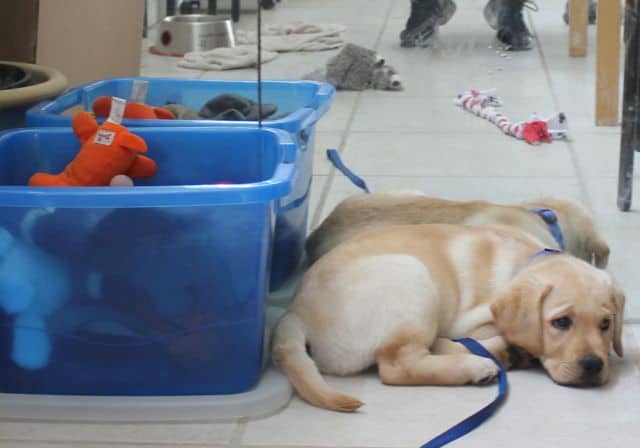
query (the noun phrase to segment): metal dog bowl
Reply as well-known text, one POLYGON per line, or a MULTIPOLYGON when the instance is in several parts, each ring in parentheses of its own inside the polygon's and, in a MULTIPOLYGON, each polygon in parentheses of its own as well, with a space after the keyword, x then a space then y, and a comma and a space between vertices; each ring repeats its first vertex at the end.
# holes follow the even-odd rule
POLYGON ((155 54, 173 56, 183 56, 186 52, 199 51, 205 51, 220 47, 235 47, 235 38, 232 21, 228 18, 222 18, 213 15, 199 14, 188 14, 167 17, 160 23, 157 43, 149 50, 155 54))
POLYGON ((32 78, 32 74, 31 70, 11 64, 0 64, 0 90, 5 90, 23 87, 29 84, 32 78))

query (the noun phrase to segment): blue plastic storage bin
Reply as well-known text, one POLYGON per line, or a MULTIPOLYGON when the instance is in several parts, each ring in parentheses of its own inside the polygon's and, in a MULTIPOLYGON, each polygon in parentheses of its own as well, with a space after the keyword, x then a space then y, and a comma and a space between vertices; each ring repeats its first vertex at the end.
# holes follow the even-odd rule
MULTIPOLYGON (((274 116, 281 118, 264 120, 263 125, 270 128, 282 129, 291 133, 299 148, 291 194, 279 201, 277 216, 273 266, 271 272, 271 290, 280 287, 298 265, 303 254, 308 220, 308 207, 312 176, 316 123, 329 109, 335 90, 332 85, 310 81, 262 81, 262 102, 275 104, 278 109, 274 116)), ((118 96, 126 99, 130 97, 133 81, 137 79, 148 81, 147 103, 156 106, 161 106, 169 102, 178 103, 198 111, 207 101, 223 93, 237 94, 257 101, 257 83, 253 81, 190 80, 157 78, 118 78, 98 81, 75 88, 54 100, 43 102, 27 111, 27 125, 32 126, 70 126, 71 116, 62 114, 67 110, 80 107, 89 111, 94 100, 100 96, 118 96)), ((124 120, 123 124, 130 126, 242 126, 257 127, 257 121, 175 120, 124 120)))
POLYGON ((286 132, 278 130, 238 128, 139 128, 134 132, 144 138, 160 170, 140 187, 34 188, 24 186, 35 171, 59 172, 76 155, 79 145, 71 129, 37 128, 0 133, 0 392, 38 394, 121 395, 198 395, 239 393, 253 388, 261 372, 264 323, 264 301, 267 291, 277 201, 290 193, 297 147, 286 132), (233 182, 229 185, 210 185, 220 181, 233 182))

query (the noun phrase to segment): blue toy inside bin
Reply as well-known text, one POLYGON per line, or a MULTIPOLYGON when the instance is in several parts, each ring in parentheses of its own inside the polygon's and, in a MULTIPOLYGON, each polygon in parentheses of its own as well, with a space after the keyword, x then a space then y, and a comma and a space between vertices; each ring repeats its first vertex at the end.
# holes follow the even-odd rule
POLYGON ((296 146, 285 131, 242 128, 141 128, 134 131, 148 142, 149 154, 159 165, 158 173, 141 187, 33 188, 24 186, 35 171, 59 172, 74 156, 80 146, 71 129, 36 128, 0 134, 0 393, 99 395, 200 395, 240 393, 251 389, 261 375, 264 322, 264 301, 267 291, 277 201, 290 193, 295 168, 296 146), (212 185, 217 182, 231 182, 231 185, 212 185))
MULTIPOLYGON (((277 212, 273 261, 270 284, 272 289, 278 288, 290 275, 298 265, 302 257, 307 227, 309 198, 312 178, 315 125, 329 109, 335 90, 330 84, 309 81, 262 81, 262 101, 277 106, 274 118, 263 120, 263 126, 288 131, 298 146, 295 172, 291 193, 281 200, 277 212)), ((148 81, 147 103, 154 106, 162 106, 169 102, 181 104, 197 111, 209 100, 224 93, 236 94, 257 101, 257 82, 247 81, 190 80, 158 78, 118 78, 98 81, 75 88, 54 100, 44 102, 27 111, 27 125, 32 126, 70 126, 71 116, 65 111, 81 109, 90 110, 93 101, 100 96, 116 96, 127 99, 131 97, 134 80, 144 80, 148 81)), ((124 120, 123 124, 130 127, 163 126, 228 126, 257 127, 256 121, 170 120, 124 120)))

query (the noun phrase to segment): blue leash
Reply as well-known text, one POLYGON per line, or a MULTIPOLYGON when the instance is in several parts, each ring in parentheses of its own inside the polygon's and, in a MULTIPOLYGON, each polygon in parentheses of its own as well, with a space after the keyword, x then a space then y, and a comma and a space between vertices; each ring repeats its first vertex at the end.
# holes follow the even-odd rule
POLYGON ((508 386, 506 370, 502 364, 488 351, 478 342, 469 338, 465 338, 454 341, 464 345, 473 354, 493 360, 499 368, 498 389, 498 396, 489 404, 464 420, 422 445, 421 448, 436 448, 441 447, 457 439, 462 437, 472 431, 490 418, 506 398, 508 386))
POLYGON ((340 171, 355 185, 362 189, 366 193, 370 193, 365 181, 357 175, 350 170, 342 161, 338 152, 336 149, 326 149, 327 157, 332 164, 340 171))

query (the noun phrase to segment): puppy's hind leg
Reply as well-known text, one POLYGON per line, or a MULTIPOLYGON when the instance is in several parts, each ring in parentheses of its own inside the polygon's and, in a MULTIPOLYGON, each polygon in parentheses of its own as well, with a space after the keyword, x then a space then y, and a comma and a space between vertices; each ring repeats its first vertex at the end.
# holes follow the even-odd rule
POLYGON ((434 355, 417 339, 413 341, 404 342, 392 341, 379 350, 377 356, 379 375, 384 384, 397 385, 449 385, 478 384, 487 384, 492 382, 497 378, 499 371, 495 363, 489 359, 466 353, 434 355))

